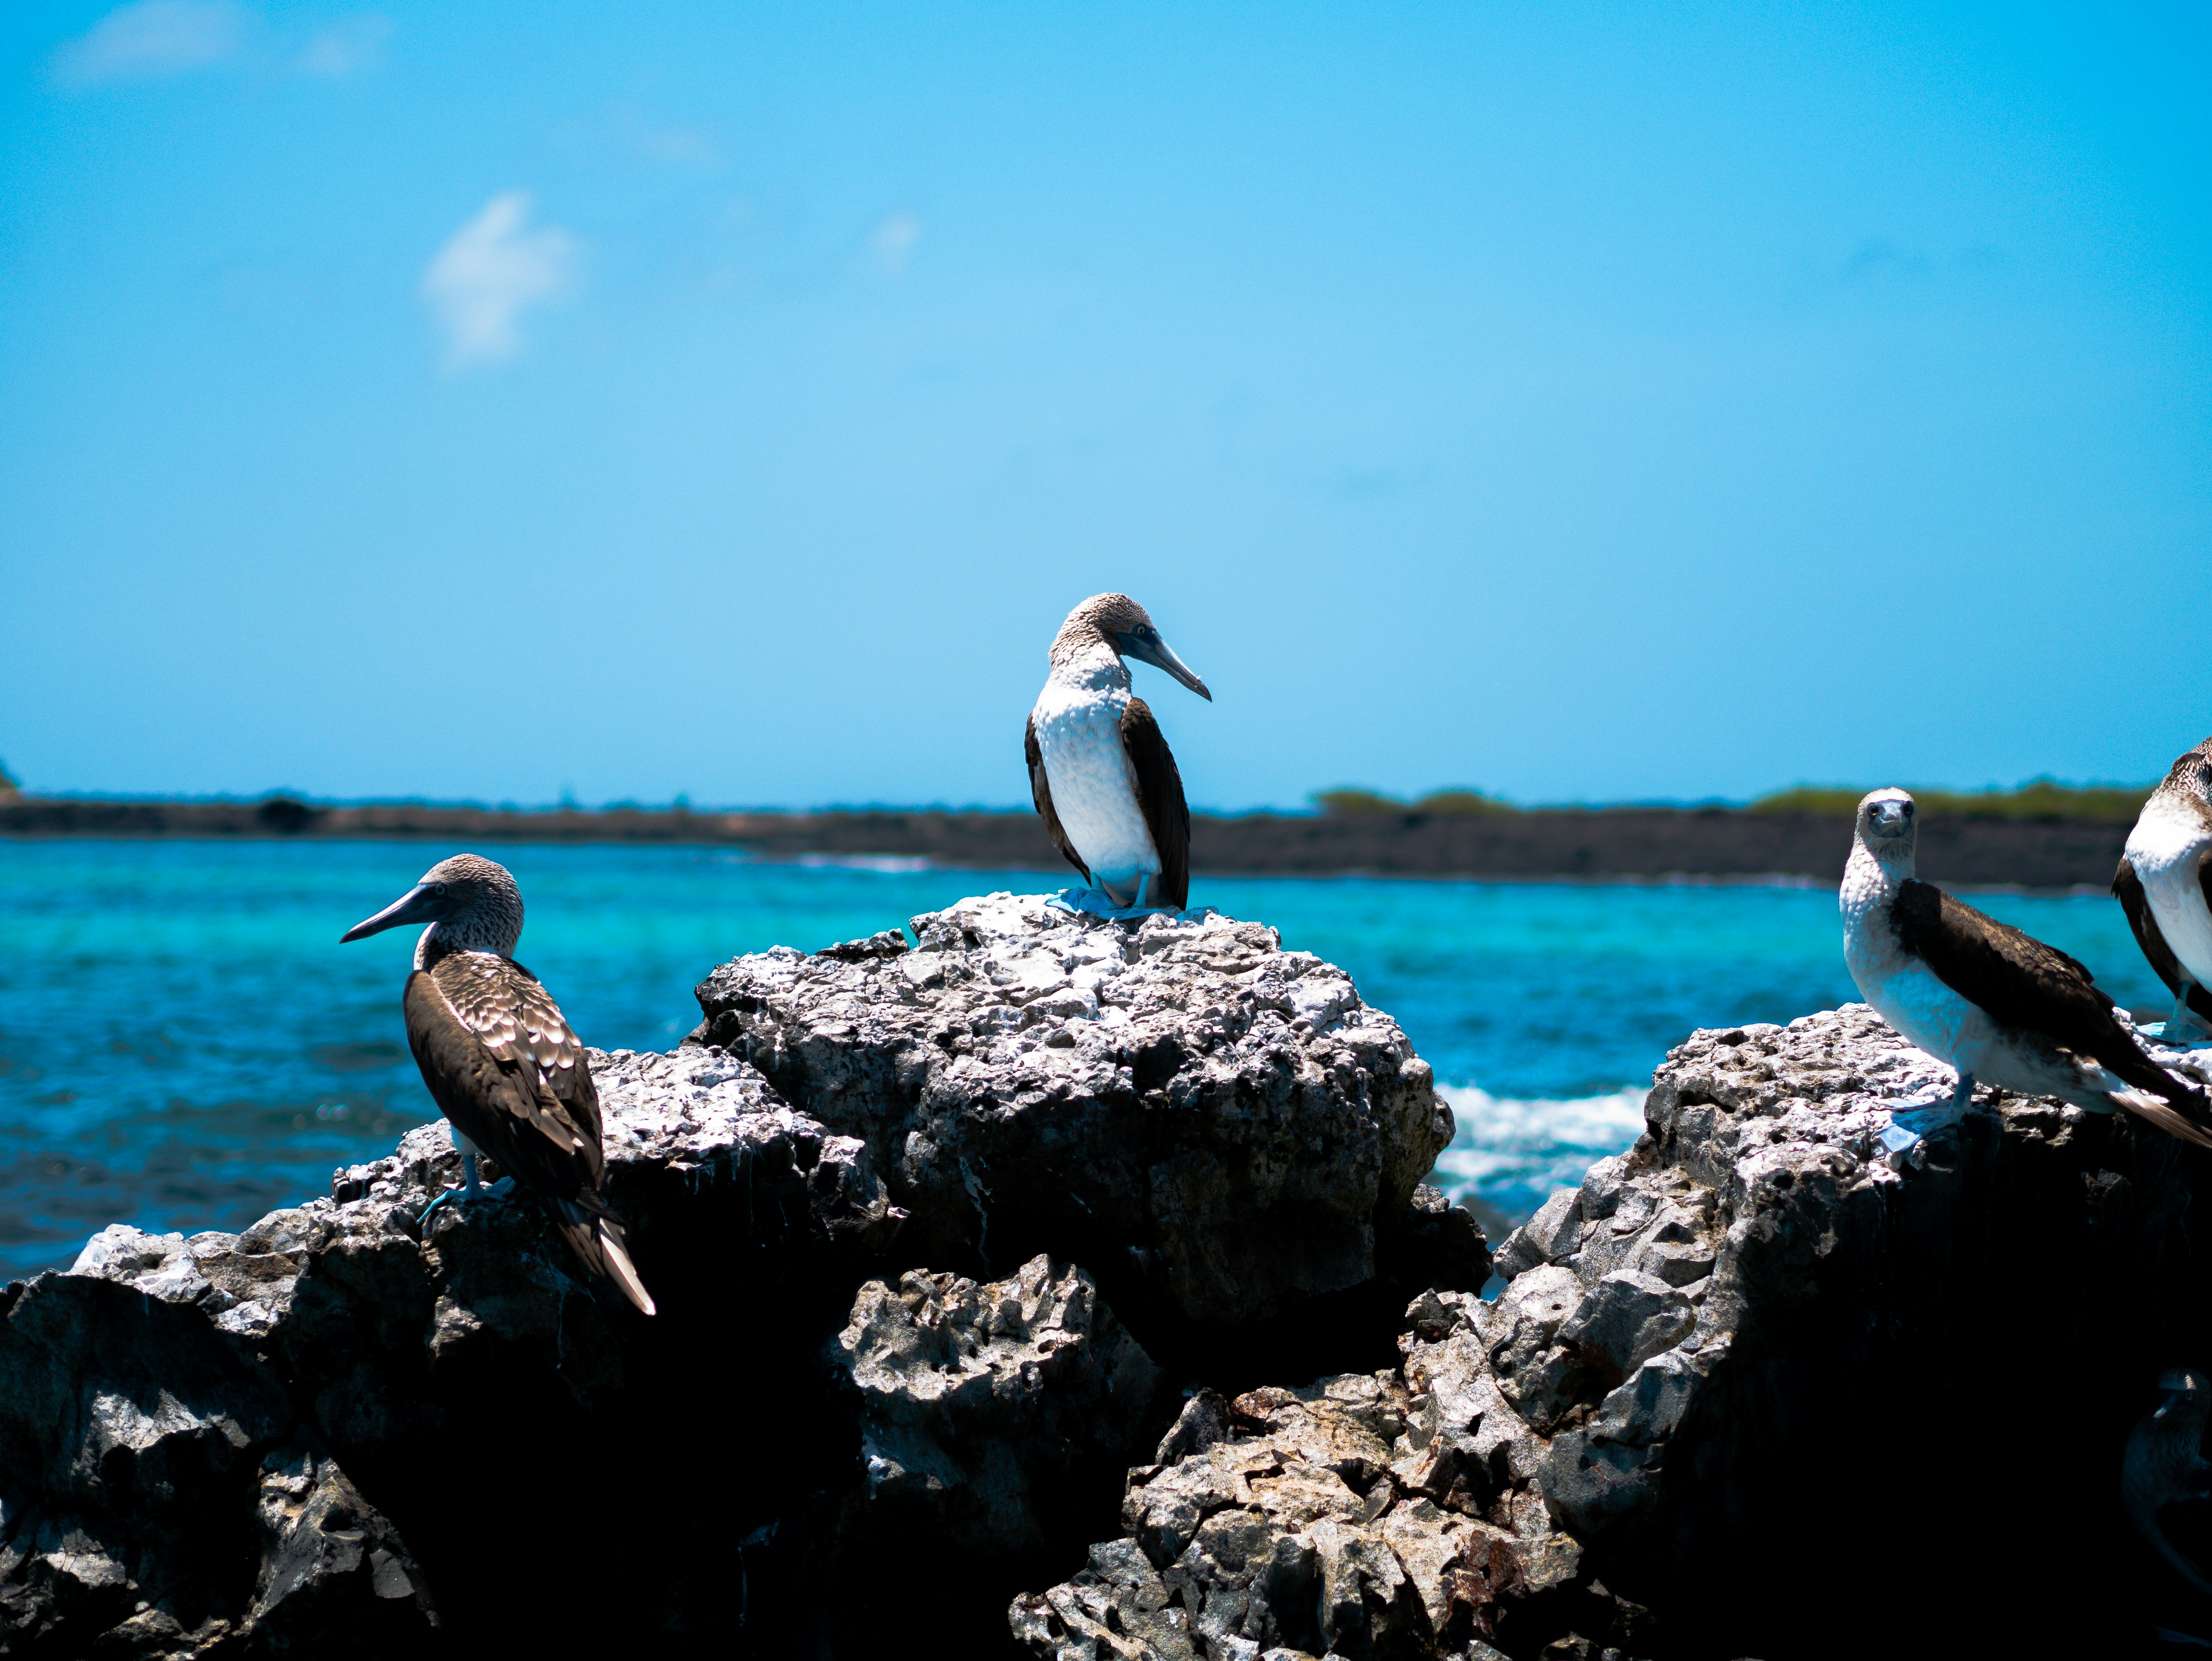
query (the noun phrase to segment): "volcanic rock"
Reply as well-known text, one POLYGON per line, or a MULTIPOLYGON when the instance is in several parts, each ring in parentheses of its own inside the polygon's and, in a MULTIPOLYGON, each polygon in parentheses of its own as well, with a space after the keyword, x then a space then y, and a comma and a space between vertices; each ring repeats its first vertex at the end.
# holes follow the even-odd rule
POLYGON ((859 1392, 868 1500, 887 1530, 940 1536, 962 1551, 993 1555, 1039 1548, 1048 1538, 1038 1506, 1079 1467, 1108 1461, 1117 1475, 1157 1431, 1155 1400, 1163 1381, 1159 1371, 1104 1306, 1084 1271, 1038 1256, 1007 1281, 983 1286, 958 1276, 908 1270, 894 1287, 880 1281, 865 1284, 834 1347, 832 1363, 859 1392))
POLYGON ((1119 924, 999 896, 918 920, 919 949, 890 929, 811 957, 782 951, 738 960, 702 989, 709 1037, 665 1056, 591 1052, 604 1112, 608 1191, 661 1312, 647 1320, 580 1267, 533 1201, 511 1196, 419 1214, 459 1172, 444 1125, 410 1131, 392 1156, 336 1172, 330 1197, 274 1212, 240 1233, 155 1236, 120 1225, 92 1238, 72 1269, 9 1288, 0 1316, 0 1649, 66 1656, 388 1652, 485 1639, 543 1650, 867 1652, 931 1625, 988 1646, 1006 1599, 1111 1519, 1124 1470, 1170 1427, 1172 1382, 1103 1286, 1115 1277, 1182 1364, 1201 1351, 1261 1369, 1268 1322, 1316 1352, 1383 1348, 1407 1283, 1480 1284, 1489 1259, 1473 1220, 1419 1183, 1451 1125, 1402 1031, 1361 1003, 1342 971, 1280 947, 1272 931, 1200 914, 1119 924))
POLYGON ((1466 1213, 1418 1189, 1453 1130, 1450 1114, 1396 1022, 1364 1004, 1344 971, 1307 953, 1283 951, 1274 929, 1205 912, 1153 915, 1137 925, 1057 910, 1041 897, 995 894, 913 919, 917 949, 880 956, 860 942, 811 957, 781 948, 726 964, 697 989, 705 1019, 693 1037, 749 1060, 796 1109, 869 1144, 894 1201, 911 1213, 900 1250, 935 1269, 988 1276, 1041 1251, 1085 1265, 1126 1321, 1182 1362, 1233 1348, 1240 1335, 1331 1298, 1378 1293, 1393 1315, 1411 1291, 1434 1283, 1478 1287, 1489 1272, 1486 1244, 1466 1213))
POLYGON ((591 1052, 605 1114, 609 1196, 630 1223, 636 1258, 664 1312, 651 1326, 579 1265, 533 1203, 509 1199, 441 1209, 424 1231, 412 1220, 459 1171, 442 1124, 408 1132, 392 1157, 337 1171, 331 1197, 272 1214, 241 1233, 154 1236, 119 1225, 93 1237, 72 1270, 9 1287, 0 1329, 0 1651, 58 1655, 365 1654, 418 1648, 439 1622, 570 1648, 601 1621, 632 1633, 641 1618, 671 1646, 730 1621, 724 1587, 736 1541, 762 1529, 804 1551, 805 1520, 787 1514, 836 1462, 842 1427, 805 1338, 760 1349, 752 1331, 817 1333, 899 1227, 862 1145, 790 1110, 745 1063, 692 1048, 668 1056, 591 1052), (673 1468, 656 1442, 664 1402, 712 1379, 729 1412, 775 1410, 795 1440, 762 1452, 704 1443, 673 1468), (727 1484, 729 1532, 686 1542, 593 1519, 681 1513, 698 1481, 727 1484), (601 1583, 654 1587, 647 1609, 574 1606, 575 1553, 601 1583), (554 1551, 538 1517, 583 1531, 554 1551), (532 1525, 486 1528, 486 1505, 532 1525))
MULTIPOLYGON (((1506 1286, 1493 1303, 1446 1288, 1413 1300, 1398 1371, 1239 1396, 1227 1439, 1131 1472, 1122 1538, 1063 1585, 1014 1600, 1011 1629, 1033 1656, 1249 1659, 1277 1648, 1343 1656, 2118 1654, 2151 1640, 2150 1603, 2184 1634, 2205 1624, 2189 1590, 2113 1517, 2122 1444, 2166 1366, 2211 1354, 2202 1256, 2185 1221, 2207 1157, 2139 1122, 1985 1092, 1963 1121, 1899 1147, 1892 1114, 1948 1086, 1951 1075, 1860 1005, 1790 1023, 1698 1032, 1668 1055, 1646 1104, 1648 1133, 1628 1154, 1604 1159, 1498 1246, 1506 1286), (1865 1593, 1870 1572, 1917 1563, 1910 1606, 1865 1593), (1910 1547, 1922 1524, 1942 1531, 1941 1568, 1910 1547)), ((2154 1051, 2168 1065, 2202 1079, 2205 1057, 2154 1051)))

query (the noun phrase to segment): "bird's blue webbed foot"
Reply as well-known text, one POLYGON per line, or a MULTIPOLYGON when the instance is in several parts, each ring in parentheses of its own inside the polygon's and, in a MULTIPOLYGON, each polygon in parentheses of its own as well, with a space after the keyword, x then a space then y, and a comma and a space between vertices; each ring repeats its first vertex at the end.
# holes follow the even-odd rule
POLYGON ((1113 895, 1101 888, 1066 889, 1046 898, 1047 908, 1079 916, 1090 916, 1113 921, 1136 921, 1154 915, 1177 915, 1176 909, 1147 903, 1152 873, 1144 873, 1134 902, 1126 906, 1117 904, 1113 895))
POLYGON ((1952 1088, 1933 1084, 1899 1101, 1891 1110, 1889 1126, 1881 1132, 1880 1139, 1884 1148, 1893 1154, 1906 1154, 1931 1133, 1957 1121, 1971 1104, 1975 1082, 1972 1074, 1961 1071, 1952 1088))
POLYGON ((479 1182, 476 1161, 472 1155, 463 1153, 464 1181, 463 1186, 447 1189, 434 1199, 417 1218, 417 1227, 427 1226, 431 1216, 446 1204, 467 1205, 491 1196, 503 1197, 513 1193, 515 1184, 513 1177, 505 1177, 488 1187, 479 1182))
POLYGON ((1152 903, 1149 898, 1153 873, 1142 873, 1135 897, 1129 905, 1109 910, 1105 915, 1117 920, 1139 920, 1154 915, 1176 915, 1176 908, 1152 903))
POLYGON ((2201 1047, 2212 1043, 2212 1026, 2190 1003, 2190 995, 2197 989, 2196 983, 2185 979, 2177 995, 2172 1014, 2157 1029, 2144 1028, 2168 1048, 2185 1050, 2201 1047))

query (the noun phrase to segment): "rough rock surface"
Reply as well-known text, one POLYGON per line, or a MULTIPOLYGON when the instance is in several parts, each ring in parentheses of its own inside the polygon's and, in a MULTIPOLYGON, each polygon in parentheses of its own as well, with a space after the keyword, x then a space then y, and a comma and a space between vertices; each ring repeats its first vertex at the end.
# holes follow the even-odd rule
MULTIPOLYGON (((747 1323, 785 1320, 826 1292, 838 1299, 896 1234, 899 1221, 860 1144, 793 1112, 743 1062, 693 1048, 667 1056, 592 1053, 605 1114, 610 1196, 632 1224, 637 1260, 664 1312, 652 1327, 581 1271, 532 1203, 508 1200, 442 1210, 424 1234, 412 1219, 459 1170, 441 1125, 410 1131, 392 1157, 337 1172, 333 1197, 274 1214, 238 1235, 152 1236, 119 1225, 93 1237, 72 1271, 9 1287, 0 1325, 0 1652, 30 1654, 364 1653, 418 1646, 435 1624, 554 1639, 562 1651, 599 1617, 569 1606, 568 1556, 535 1528, 485 1527, 485 1517, 565 1516, 588 1533, 597 1577, 651 1574, 657 1593, 649 1619, 671 1636, 727 1623, 728 1550, 720 1539, 682 1545, 588 1521, 598 1515, 683 1512, 653 1423, 667 1395, 717 1378, 732 1410, 812 1378, 807 1357, 738 1362, 747 1323)), ((735 1496, 737 1519, 788 1499, 762 1461, 706 1446, 686 1456, 689 1475, 743 1463, 756 1479, 735 1496)), ((814 1427, 801 1400, 775 1404, 801 1433, 814 1427)))
POLYGON ((1149 1464, 1132 1469, 1121 1516, 1127 1538, 1094 1548, 1089 1567, 1066 1584, 1014 1599, 1011 1627, 1032 1653, 1063 1661, 1142 1655, 1168 1661, 1255 1661, 1262 1655, 1483 1656, 1496 1640, 1522 1655, 1572 1634, 1616 1647, 1649 1634, 1649 1614, 1582 1573, 1582 1547, 1553 1522, 1534 1482, 1546 1447, 1501 1396, 1467 1317, 1480 1299, 1450 1291, 1417 1300, 1400 1371, 1329 1377, 1298 1390, 1264 1387, 1225 1402, 1209 1393, 1195 1394, 1149 1464))
POLYGON ((1419 1181, 1450 1126, 1405 1037, 1329 966, 1280 949, 1270 930, 1205 916, 1120 925, 1000 897, 919 920, 922 951, 893 929, 806 958, 785 951, 739 960, 702 989, 711 1037, 665 1056, 592 1053, 605 1116, 608 1188, 660 1313, 648 1320, 581 1270, 531 1201, 501 1198, 414 1220, 459 1171, 441 1124, 408 1133, 391 1157, 337 1171, 330 1197, 275 1213, 240 1233, 155 1237, 121 1226, 94 1237, 74 1267, 0 1294, 0 1653, 166 1656, 477 1649, 486 1639, 546 1652, 868 1653, 934 1629, 964 1645, 1011 1649, 999 1613, 1018 1585, 1050 1580, 1112 1515, 1126 1466, 1158 1439, 1179 1384, 1102 1284, 1114 1275, 1171 1348, 1262 1368, 1267 1322, 1318 1351, 1382 1352, 1407 1283, 1479 1284, 1489 1264, 1480 1231, 1419 1181))
MULTIPOLYGON (((1658 1071, 1637 1148, 1597 1164, 1498 1246, 1504 1290, 1491 1302, 1445 1289, 1414 1300, 1399 1372, 1241 1396, 1224 1440, 1131 1472, 1122 1540, 1095 1548, 1088 1570, 1012 1608, 1014 1634, 1039 1657, 1255 1658, 1276 1647, 1342 1656, 1755 1655, 2127 1652, 2148 1624, 2119 1616, 2116 1596, 2171 1597, 2176 1586, 2112 1518, 2121 1445, 2163 1367, 2208 1352, 2203 1260, 2185 1224, 2206 1156, 2127 1119, 1985 1092, 1964 1121, 1895 1153, 1881 1141, 1893 1114, 1951 1080, 1861 1005, 1790 1023, 1693 1034, 1658 1071), (1889 1567, 1913 1577, 1912 1615, 1864 1590, 1889 1567)), ((2168 1624, 2201 1631, 2202 1609, 2168 1624)))
POLYGON ((1084 1264, 1150 1346, 1219 1348, 1227 1335, 1395 1275, 1394 1311, 1410 1290, 1435 1282, 1478 1287, 1487 1275, 1487 1251, 1465 1213, 1415 1194, 1453 1128, 1430 1074, 1395 1021, 1363 1003, 1345 972, 1306 953, 1283 951, 1273 929, 1201 912, 1153 916, 1137 926, 1048 909, 1042 897, 995 894, 913 919, 917 949, 875 952, 864 941, 810 957, 781 948, 726 964, 697 989, 706 1019, 694 1037, 747 1058, 799 1110, 870 1144, 895 1201, 912 1213, 901 1251, 936 1269, 989 1275, 1042 1250, 1084 1264))
POLYGON ((887 1534, 921 1530, 963 1552, 995 1555, 1034 1551, 1047 1545, 1052 1502, 1076 1469, 1104 1463, 1117 1475, 1157 1430, 1155 1406, 1164 1381, 1158 1369, 1101 1302, 1088 1275, 1040 1255, 1007 1281, 983 1286, 953 1275, 908 1270, 894 1287, 879 1281, 865 1284, 832 1350, 832 1363, 859 1394, 868 1506, 887 1534))

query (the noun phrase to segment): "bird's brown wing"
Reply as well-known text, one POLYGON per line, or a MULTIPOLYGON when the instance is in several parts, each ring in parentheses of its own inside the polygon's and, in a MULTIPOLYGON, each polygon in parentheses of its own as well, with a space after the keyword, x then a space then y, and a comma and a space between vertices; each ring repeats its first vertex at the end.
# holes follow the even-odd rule
POLYGON ((2196 1122, 2208 1118, 2202 1098, 2152 1062, 2112 1015, 2111 1000, 2095 986, 2089 970, 2061 951, 1979 912, 1927 883, 1907 879, 1901 886, 1892 911, 1901 944, 1921 958, 1946 985, 1983 1009, 2001 1025, 2040 1034, 2079 1056, 2091 1058, 2131 1086, 2160 1097, 2196 1122))
POLYGON ((483 952, 455 952, 409 977, 403 1001, 410 1043, 429 1091, 454 1126, 548 1206, 556 1226, 586 1269, 612 1280, 637 1308, 650 1316, 655 1308, 629 1256, 625 1229, 599 1189, 604 1162, 599 1104, 583 1045, 537 978, 520 964, 483 952))
POLYGON ((581 1043, 541 984, 521 965, 486 952, 454 952, 409 977, 403 1001, 410 1043, 430 1092, 453 1123, 516 1178, 519 1185, 551 1199, 574 1199, 581 1191, 596 1195, 603 1165, 599 1109, 581 1043))
POLYGON ((1189 817, 1179 771, 1154 716, 1143 700, 1132 697, 1121 721, 1121 737, 1134 776, 1139 806, 1161 861, 1160 877, 1152 897, 1155 903, 1181 910, 1188 906, 1189 817))
POLYGON ((1025 727, 1025 757, 1032 787, 1033 802, 1054 844, 1066 861, 1083 874, 1086 885, 1091 881, 1090 869, 1067 837, 1054 808, 1048 776, 1036 730, 1033 714, 1025 727))
MULTIPOLYGON (((2148 963, 2169 990, 2178 994, 2187 976, 2159 927, 2141 881, 2129 858, 2121 858, 2111 890, 2121 903, 2131 928, 2148 963)), ((2191 1010, 2212 1021, 2212 989, 2193 985, 2187 1001, 2191 1010)), ((2199 864, 2199 882, 2206 888, 2208 907, 2212 905, 2212 849, 2199 864)))

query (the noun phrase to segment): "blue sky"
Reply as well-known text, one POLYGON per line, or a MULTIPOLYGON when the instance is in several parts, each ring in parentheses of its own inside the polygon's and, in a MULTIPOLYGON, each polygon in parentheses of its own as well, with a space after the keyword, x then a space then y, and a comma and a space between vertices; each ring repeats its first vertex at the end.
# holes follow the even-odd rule
POLYGON ((1060 617, 1098 589, 1133 593, 1216 693, 1210 706, 1139 667, 1199 805, 1293 804, 1322 786, 1481 787, 1526 800, 1742 796, 1802 781, 1947 784, 2151 777, 2212 728, 2212 256, 2206 15, 2201 8, 1628 7, 252 6, 241 0, 144 0, 0 12, 0 757, 33 788, 646 800, 768 805, 1024 800, 1019 732, 1060 617))

